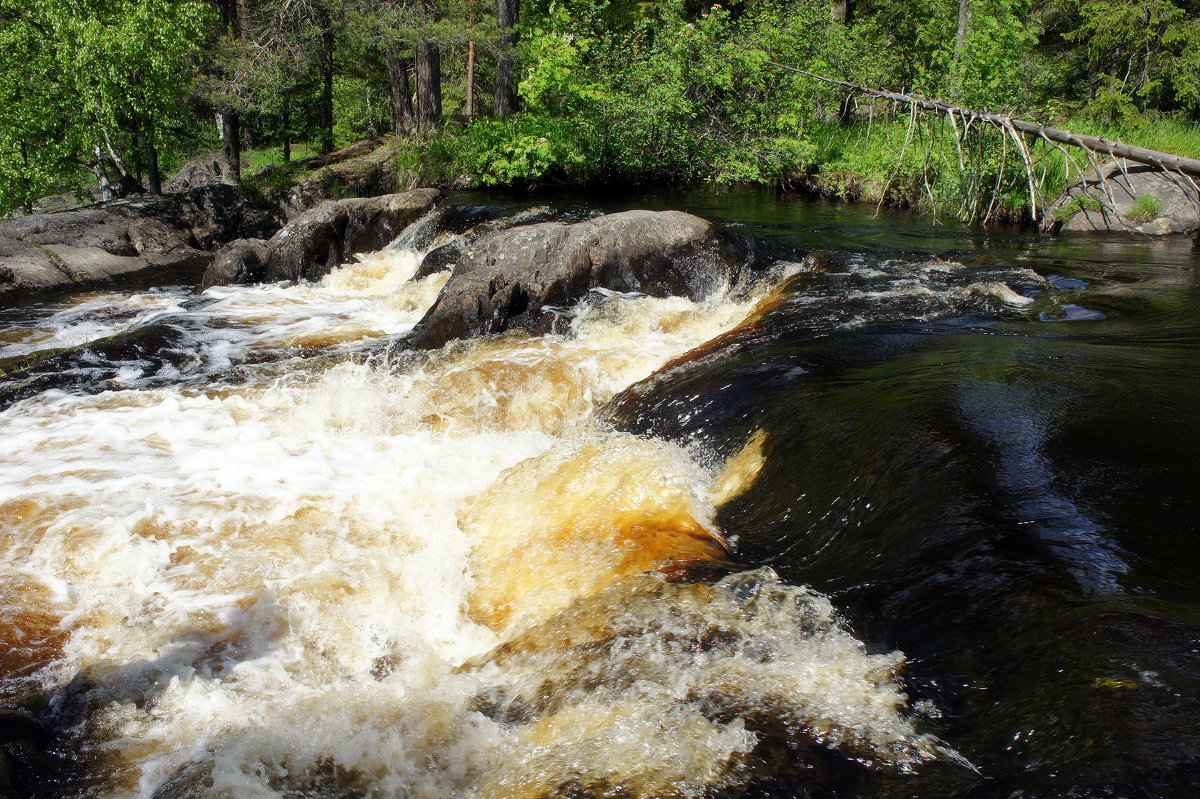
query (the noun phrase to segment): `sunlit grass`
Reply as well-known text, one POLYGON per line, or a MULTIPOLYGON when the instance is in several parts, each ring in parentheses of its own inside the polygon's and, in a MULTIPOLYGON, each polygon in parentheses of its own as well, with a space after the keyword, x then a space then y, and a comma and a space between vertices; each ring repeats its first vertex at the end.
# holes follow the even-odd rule
MULTIPOLYGON (((272 147, 260 149, 246 150, 242 151, 243 171, 249 175, 256 174, 268 165, 280 165, 284 163, 282 147, 272 147)), ((319 154, 311 142, 302 142, 291 145, 291 159, 295 160, 313 156, 319 154)))

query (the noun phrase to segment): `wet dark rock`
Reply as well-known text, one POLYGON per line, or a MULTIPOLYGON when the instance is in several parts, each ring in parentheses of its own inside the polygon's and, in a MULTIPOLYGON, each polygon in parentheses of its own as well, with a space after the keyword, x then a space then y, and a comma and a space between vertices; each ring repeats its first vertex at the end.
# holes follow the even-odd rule
POLYGON ((204 275, 202 283, 204 287, 257 281, 314 280, 321 278, 355 254, 378 249, 392 240, 405 227, 430 210, 440 195, 436 189, 417 189, 410 192, 373 197, 328 201, 294 219, 264 244, 244 241, 235 242, 221 251, 204 275))
POLYGON ((23 707, 8 706, 0 708, 0 799, 18 799, 27 793, 23 788, 23 773, 30 764, 38 760, 37 756, 51 738, 53 733, 33 714, 23 707))
POLYGON ((573 224, 547 223, 528 225, 486 235, 468 245, 437 301, 406 341, 417 348, 436 348, 456 338, 491 334, 514 328, 545 332, 558 315, 554 310, 572 306, 596 288, 663 296, 677 295, 700 299, 727 282, 736 281, 746 254, 746 245, 703 219, 681 212, 627 211, 573 224))
POLYGON ((184 330, 169 324, 157 323, 98 339, 79 346, 54 349, 13 357, 0 359, 0 410, 50 389, 74 389, 93 393, 120 386, 108 382, 117 380, 123 370, 135 369, 145 374, 152 374, 165 367, 186 368, 196 357, 187 345, 184 330))
POLYGON ((468 242, 465 238, 460 237, 454 239, 448 243, 434 249, 425 255, 413 279, 420 279, 448 269, 452 269, 465 252, 468 242))
POLYGON ((1147 165, 1121 160, 1107 163, 1067 189, 1047 210, 1047 228, 1067 232, 1121 232, 1148 235, 1186 234, 1200 230, 1200 192, 1194 182, 1185 176, 1147 165), (1137 213, 1139 199, 1143 203, 1142 208, 1144 215, 1137 213))
POLYGON ((267 240, 256 238, 235 240, 221 249, 206 270, 201 283, 202 289, 218 285, 230 285, 252 283, 261 280, 264 267, 269 256, 269 244, 267 240))

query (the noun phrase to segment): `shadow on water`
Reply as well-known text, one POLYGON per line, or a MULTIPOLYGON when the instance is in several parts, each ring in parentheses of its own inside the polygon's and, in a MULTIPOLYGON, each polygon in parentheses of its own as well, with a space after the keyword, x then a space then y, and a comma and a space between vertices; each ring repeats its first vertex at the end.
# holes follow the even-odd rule
MULTIPOLYGON (((862 266, 877 267, 875 256, 791 281, 789 297, 757 322, 617 398, 614 416, 629 429, 728 448, 757 428, 768 430, 767 464, 754 488, 724 512, 742 559, 774 566, 786 579, 827 591, 872 647, 903 649, 910 661, 907 681, 913 701, 931 700, 940 712, 940 734, 981 769, 983 779, 967 787, 932 770, 911 777, 864 772, 828 795, 868 796, 1060 797, 1065 796, 1186 797, 1200 784, 1200 544, 1195 536, 1200 467, 1200 261, 1193 240, 1006 240, 964 259, 969 270, 1002 264, 1035 271, 1046 283, 1023 286, 1020 274, 994 276, 1034 300, 1016 310, 974 300, 934 307, 928 295, 889 294, 862 266), (856 306, 855 287, 873 294, 870 309, 856 306)), ((961 232, 948 231, 942 253, 960 252, 961 232)))

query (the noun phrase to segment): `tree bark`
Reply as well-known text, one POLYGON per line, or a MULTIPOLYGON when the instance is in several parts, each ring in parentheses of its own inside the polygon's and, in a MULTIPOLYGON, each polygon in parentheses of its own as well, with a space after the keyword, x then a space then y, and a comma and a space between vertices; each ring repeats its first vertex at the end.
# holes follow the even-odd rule
POLYGON ((321 67, 322 89, 320 105, 320 128, 319 149, 322 154, 331 152, 334 148, 333 88, 334 66, 334 36, 332 12, 327 5, 321 4, 319 12, 319 20, 321 27, 321 67))
MULTIPOLYGON (((220 165, 223 181, 229 184, 238 184, 241 179, 241 123, 240 114, 232 109, 217 112, 217 122, 221 135, 222 145, 220 165)), ((238 0, 214 0, 223 25, 231 37, 236 39, 242 36, 238 0)))
MULTIPOLYGON (((442 116, 442 101, 440 59, 440 50, 437 41, 422 41, 416 46, 415 59, 416 63, 417 125, 419 129, 425 131, 434 129, 440 124, 442 116)), ((436 0, 421 0, 427 23, 435 21, 439 18, 436 0)))
POLYGON ((394 50, 389 50, 386 55, 390 94, 392 129, 396 135, 405 135, 412 132, 414 113, 408 75, 411 64, 411 59, 399 57, 394 50))
POLYGON ((497 16, 498 26, 503 30, 513 31, 500 37, 501 53, 498 58, 497 65, 494 108, 496 116, 503 116, 513 113, 517 110, 517 101, 516 60, 513 50, 519 39, 519 33, 514 30, 519 21, 519 0, 497 0, 497 16))
POLYGON ((281 125, 282 153, 284 164, 290 163, 291 159, 290 103, 290 93, 287 89, 282 92, 281 105, 281 125))
POLYGON ((240 141, 241 133, 240 114, 233 112, 217 113, 217 122, 221 137, 222 144, 221 157, 221 170, 223 181, 228 184, 238 184, 241 178, 240 169, 241 152, 240 141))
POLYGON ((100 194, 100 200, 106 202, 115 199, 115 194, 108 177, 103 150, 98 143, 94 145, 93 151, 95 159, 92 165, 92 170, 96 177, 98 187, 100 194))
POLYGON ((475 116, 475 104, 474 99, 475 91, 475 74, 476 54, 475 41, 468 41, 467 71, 466 86, 466 116, 470 118, 475 116))
POLYGON ((147 173, 147 181, 150 193, 158 196, 162 196, 162 181, 157 150, 153 138, 153 123, 152 119, 147 119, 143 128, 142 138, 143 152, 146 159, 147 173))
POLYGON ((440 62, 440 50, 436 42, 420 42, 416 47, 416 69, 417 123, 419 129, 423 131, 434 130, 439 124, 442 117, 442 108, 440 62))
POLYGON ((1001 129, 1012 129, 1024 134, 1161 168, 1200 177, 1200 160, 1113 141, 1104 138, 1080 134, 1014 118, 955 106, 932 99, 875 89, 818 75, 807 71, 768 60, 764 63, 859 92, 911 105, 927 110, 953 115, 960 119, 981 121, 1001 129))
POLYGON ((970 0, 959 0, 957 22, 953 56, 953 63, 951 73, 951 90, 954 95, 958 95, 962 87, 962 80, 963 60, 970 15, 970 0))
POLYGON ((851 20, 851 4, 850 0, 833 0, 831 7, 831 21, 847 25, 851 20))

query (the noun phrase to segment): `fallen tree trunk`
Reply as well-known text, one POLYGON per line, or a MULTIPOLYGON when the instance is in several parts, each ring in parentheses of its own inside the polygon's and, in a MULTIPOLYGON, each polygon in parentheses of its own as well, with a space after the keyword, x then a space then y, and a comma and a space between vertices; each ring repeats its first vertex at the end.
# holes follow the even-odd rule
POLYGON ((1107 154, 1152 166, 1200 177, 1200 160, 1112 141, 1101 137, 1088 136, 1011 117, 954 106, 932 99, 883 90, 873 89, 849 82, 833 79, 783 64, 767 61, 770 65, 801 74, 814 79, 840 86, 859 92, 958 117, 965 121, 978 120, 1006 130, 1014 130, 1053 142, 1079 147, 1085 150, 1107 154))

